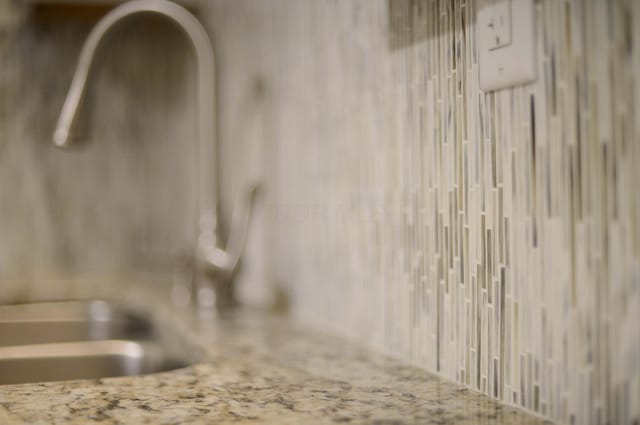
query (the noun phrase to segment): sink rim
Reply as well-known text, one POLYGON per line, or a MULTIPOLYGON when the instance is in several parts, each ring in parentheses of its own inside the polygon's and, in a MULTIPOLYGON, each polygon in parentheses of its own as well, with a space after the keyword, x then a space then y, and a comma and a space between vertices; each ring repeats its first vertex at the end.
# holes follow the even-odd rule
POLYGON ((123 302, 100 299, 53 301, 7 305, 0 306, 0 347, 32 344, 123 339, 147 340, 154 339, 159 328, 154 322, 153 316, 146 311, 123 302))
MULTIPOLYGON (((94 341, 80 341, 16 345, 12 345, 0 347, 0 362, 4 360, 28 360, 48 358, 101 356, 102 355, 123 355, 133 358, 142 358, 145 354, 142 341, 130 340, 96 340, 94 341)), ((157 342, 147 343, 148 344, 160 345, 157 342)))
POLYGON ((29 303, 9 304, 0 305, 0 323, 31 322, 39 322, 43 321, 58 322, 111 321, 115 318, 126 318, 127 313, 133 313, 134 309, 126 303, 119 301, 99 298, 97 299, 89 299, 42 301, 29 303))

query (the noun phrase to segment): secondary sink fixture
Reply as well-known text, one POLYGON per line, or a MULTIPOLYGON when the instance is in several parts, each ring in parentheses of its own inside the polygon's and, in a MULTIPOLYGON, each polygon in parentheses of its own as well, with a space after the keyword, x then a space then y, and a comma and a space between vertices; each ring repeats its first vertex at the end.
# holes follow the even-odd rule
POLYGON ((0 347, 8 346, 113 339, 146 339, 152 334, 152 324, 147 317, 121 305, 99 300, 91 301, 75 301, 43 302, 28 304, 8 305, 0 306, 0 347))
POLYGON ((136 375, 166 371, 187 366, 195 360, 192 350, 187 350, 180 344, 170 343, 154 324, 150 317, 133 308, 100 300, 84 301, 53 302, 0 306, 0 385, 21 383, 136 375))
POLYGON ((228 242, 223 249, 218 244, 218 234, 216 156, 215 64, 212 44, 204 28, 192 14, 181 6, 166 0, 134 0, 118 6, 100 20, 90 34, 82 49, 74 76, 53 136, 55 145, 62 148, 70 146, 72 132, 78 113, 78 109, 85 95, 88 77, 97 48, 107 32, 118 22, 133 15, 150 14, 164 16, 174 23, 186 34, 192 45, 196 56, 198 72, 198 145, 199 165, 198 170, 199 218, 197 238, 188 257, 195 260, 186 262, 194 265, 192 281, 188 288, 176 287, 174 293, 188 294, 180 298, 196 299, 198 306, 225 308, 234 305, 232 277, 239 263, 244 245, 252 207, 258 186, 250 186, 240 199, 240 204, 234 209, 228 242))

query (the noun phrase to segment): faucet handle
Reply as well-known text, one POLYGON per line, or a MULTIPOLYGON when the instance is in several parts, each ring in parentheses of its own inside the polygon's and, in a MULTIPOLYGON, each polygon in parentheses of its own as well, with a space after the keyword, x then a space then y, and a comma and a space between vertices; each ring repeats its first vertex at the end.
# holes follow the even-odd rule
POLYGON ((220 248, 213 244, 206 243, 206 239, 200 241, 200 252, 208 271, 216 275, 221 275, 224 277, 229 277, 235 272, 237 268, 243 253, 249 226, 256 198, 260 190, 260 183, 254 183, 248 187, 234 206, 229 237, 226 245, 224 249, 220 248))
POLYGON ((260 183, 252 183, 247 188, 235 205, 232 217, 230 233, 226 246, 226 251, 229 256, 230 264, 229 262, 230 270, 232 273, 237 267, 244 251, 249 227, 253 213, 255 202, 260 190, 260 183))

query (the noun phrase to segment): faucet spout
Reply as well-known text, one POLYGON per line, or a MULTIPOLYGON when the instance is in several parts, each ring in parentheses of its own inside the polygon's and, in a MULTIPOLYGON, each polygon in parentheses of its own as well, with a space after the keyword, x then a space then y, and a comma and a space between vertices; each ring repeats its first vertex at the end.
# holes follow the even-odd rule
MULTIPOLYGON (((215 130, 216 111, 215 106, 215 64, 212 44, 205 30, 197 18, 184 8, 170 1, 164 0, 132 0, 113 9, 98 22, 88 37, 81 51, 78 63, 53 136, 53 141, 56 146, 64 149, 72 144, 72 134, 80 106, 85 96, 87 82, 97 48, 107 32, 119 22, 130 16, 143 13, 154 14, 164 16, 177 25, 187 36, 194 50, 197 62, 198 86, 197 94, 198 110, 198 191, 199 201, 198 246, 194 248, 198 264, 204 263, 204 267, 224 270, 227 275, 237 266, 240 255, 238 248, 243 246, 244 237, 248 220, 240 220, 244 228, 232 233, 228 248, 229 252, 218 247, 217 229, 218 225, 217 205, 218 195, 215 169, 217 144, 215 130), (235 242, 235 233, 240 235, 241 243, 235 242)), ((240 216, 248 215, 250 206, 246 205, 246 212, 240 216)))

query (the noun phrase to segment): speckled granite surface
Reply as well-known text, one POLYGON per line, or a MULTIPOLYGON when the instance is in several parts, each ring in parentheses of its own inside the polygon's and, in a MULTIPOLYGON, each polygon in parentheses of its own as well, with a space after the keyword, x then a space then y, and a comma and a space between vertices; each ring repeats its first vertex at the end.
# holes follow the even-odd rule
POLYGON ((546 422, 510 407, 500 405, 486 397, 417 369, 357 347, 339 338, 310 330, 288 319, 254 311, 242 310, 229 317, 200 319, 188 311, 175 311, 163 302, 164 296, 139 286, 135 291, 126 291, 131 299, 144 300, 147 307, 175 341, 200 358, 199 362, 187 368, 146 376, 0 386, 0 424, 140 424, 283 423, 466 424, 541 424, 546 422))

